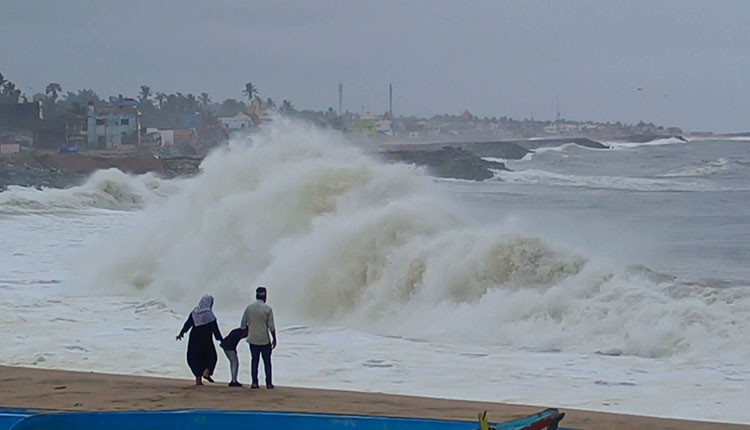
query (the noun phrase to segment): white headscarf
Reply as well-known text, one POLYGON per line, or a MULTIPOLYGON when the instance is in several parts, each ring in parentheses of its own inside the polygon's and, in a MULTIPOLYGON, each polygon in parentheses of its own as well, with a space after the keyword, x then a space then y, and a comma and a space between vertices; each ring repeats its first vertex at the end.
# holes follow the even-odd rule
POLYGON ((195 307, 191 314, 192 315, 193 323, 196 327, 208 324, 216 320, 216 318, 212 310, 214 300, 211 295, 204 295, 200 300, 198 306, 195 307))

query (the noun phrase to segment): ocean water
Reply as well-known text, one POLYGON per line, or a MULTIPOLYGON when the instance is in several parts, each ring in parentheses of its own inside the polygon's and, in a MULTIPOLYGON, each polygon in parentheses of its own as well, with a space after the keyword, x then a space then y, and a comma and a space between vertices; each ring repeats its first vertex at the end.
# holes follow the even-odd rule
MULTIPOLYGON (((221 331, 234 329, 257 284, 267 285, 280 330, 274 361, 276 384, 521 403, 697 419, 750 422, 745 400, 750 392, 750 270, 747 266, 750 249, 750 141, 662 141, 645 144, 616 144, 604 151, 569 145, 541 150, 482 183, 433 179, 416 167, 380 163, 348 144, 342 137, 299 124, 280 121, 252 139, 236 141, 205 159, 200 177, 168 181, 149 175, 134 177, 113 170, 98 172, 82 185, 66 190, 10 189, 0 194, 0 322, 1 364, 190 378, 184 344, 173 341, 185 318, 203 293, 214 294, 221 331)), ((242 345, 240 380, 248 382, 248 353, 242 345)), ((228 362, 220 355, 216 378, 228 380, 228 362)))

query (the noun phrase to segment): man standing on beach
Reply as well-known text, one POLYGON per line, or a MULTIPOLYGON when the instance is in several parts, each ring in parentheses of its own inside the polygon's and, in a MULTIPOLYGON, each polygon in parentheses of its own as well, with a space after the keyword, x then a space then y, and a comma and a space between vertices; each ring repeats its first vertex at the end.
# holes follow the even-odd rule
POLYGON ((258 373, 259 362, 261 355, 263 360, 266 384, 266 388, 270 389, 274 388, 272 381, 271 351, 276 348, 277 342, 273 312, 271 307, 266 304, 267 295, 267 291, 265 287, 261 286, 256 289, 256 301, 247 306, 242 318, 240 328, 248 328, 249 331, 247 339, 251 353, 251 369, 252 383, 251 388, 255 389, 259 388, 258 373))

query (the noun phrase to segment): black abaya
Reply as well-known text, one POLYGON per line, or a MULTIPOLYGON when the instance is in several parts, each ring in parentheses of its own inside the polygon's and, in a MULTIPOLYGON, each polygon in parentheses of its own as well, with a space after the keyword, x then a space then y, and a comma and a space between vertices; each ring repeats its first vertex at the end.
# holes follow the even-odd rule
POLYGON ((180 332, 180 337, 190 330, 187 352, 187 361, 190 368, 196 378, 202 376, 207 368, 209 371, 209 375, 213 374, 217 360, 217 356, 214 344, 212 338, 212 334, 219 342, 223 339, 216 320, 200 326, 195 327, 191 313, 180 332))

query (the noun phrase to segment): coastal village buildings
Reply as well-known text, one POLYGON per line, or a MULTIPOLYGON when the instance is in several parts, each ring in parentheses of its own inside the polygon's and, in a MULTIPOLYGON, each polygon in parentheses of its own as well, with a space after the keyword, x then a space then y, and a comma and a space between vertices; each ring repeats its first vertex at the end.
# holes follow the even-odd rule
POLYGON ((242 112, 238 112, 235 116, 231 117, 223 117, 219 118, 219 122, 223 125, 230 134, 236 132, 243 132, 248 130, 253 127, 253 122, 252 117, 242 112))
POLYGON ((374 114, 368 110, 363 113, 359 118, 353 120, 351 127, 351 131, 358 134, 370 137, 383 136, 393 136, 392 120, 383 115, 378 115, 374 114))
POLYGON ((106 107, 95 107, 93 103, 89 103, 87 122, 87 147, 93 149, 116 149, 124 145, 140 146, 140 114, 137 103, 133 100, 126 99, 116 106, 106 107))

